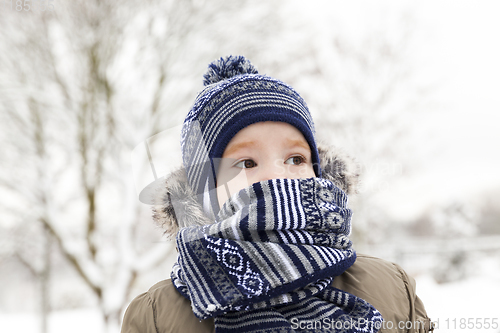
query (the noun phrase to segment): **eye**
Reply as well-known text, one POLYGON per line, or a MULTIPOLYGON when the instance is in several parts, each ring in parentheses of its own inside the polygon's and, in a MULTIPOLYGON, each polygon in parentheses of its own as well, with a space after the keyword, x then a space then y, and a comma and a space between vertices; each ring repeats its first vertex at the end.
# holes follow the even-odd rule
POLYGON ((299 165, 305 162, 305 158, 301 156, 293 156, 289 158, 285 161, 285 164, 288 164, 299 165))
POLYGON ((247 160, 243 160, 233 165, 236 167, 244 169, 252 168, 256 166, 257 165, 254 161, 250 159, 245 159, 247 160))

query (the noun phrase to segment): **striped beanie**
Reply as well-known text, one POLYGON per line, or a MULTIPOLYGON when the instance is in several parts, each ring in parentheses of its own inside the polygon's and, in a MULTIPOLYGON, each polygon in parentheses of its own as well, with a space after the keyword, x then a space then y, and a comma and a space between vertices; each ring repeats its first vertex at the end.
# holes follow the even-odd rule
POLYGON ((318 151, 316 145, 314 124, 306 103, 294 89, 283 82, 267 76, 258 74, 257 70, 244 56, 229 56, 215 61, 209 64, 207 72, 204 76, 204 88, 198 95, 183 124, 181 136, 181 147, 183 163, 187 173, 188 183, 197 196, 205 211, 210 216, 215 216, 219 209, 216 194, 216 177, 218 164, 228 143, 240 130, 254 123, 266 121, 274 121, 285 122, 297 128, 303 135, 310 146, 313 166, 316 175, 320 176, 320 171, 318 151))

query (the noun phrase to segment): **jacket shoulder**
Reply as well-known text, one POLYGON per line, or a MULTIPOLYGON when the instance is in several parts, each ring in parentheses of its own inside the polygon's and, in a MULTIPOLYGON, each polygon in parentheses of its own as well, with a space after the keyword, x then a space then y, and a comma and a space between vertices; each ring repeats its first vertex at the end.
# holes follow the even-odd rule
POLYGON ((192 311, 190 302, 179 293, 173 285, 171 279, 158 282, 146 292, 136 297, 130 304, 125 313, 121 333, 168 333, 180 332, 187 333, 194 332, 199 333, 212 332, 214 327, 212 319, 202 320, 196 318, 192 311))
POLYGON ((362 254, 358 254, 356 262, 341 275, 334 279, 333 286, 337 288, 348 292, 365 300, 374 306, 382 315, 384 319, 384 325, 380 332, 393 332, 400 331, 398 325, 403 326, 403 330, 411 322, 412 329, 407 332, 426 332, 429 330, 430 320, 427 315, 423 304, 416 294, 416 284, 414 279, 410 276, 397 264, 378 258, 362 254))
MULTIPOLYGON (((415 281, 398 265, 379 258, 359 254, 356 262, 341 275, 334 279, 333 286, 362 298, 374 306, 382 315, 384 319, 384 325, 379 332, 429 332, 430 321, 422 303, 416 294, 415 281), (412 323, 412 329, 406 330, 408 323, 412 323), (397 326, 402 324, 402 330, 397 326)), ((175 288, 170 279, 159 282, 151 287, 149 291, 138 296, 133 300, 127 309, 123 320, 122 333, 142 333, 189 332, 203 333, 213 332, 214 328, 213 320, 209 319, 201 321, 194 316, 189 300, 183 297, 175 288)))

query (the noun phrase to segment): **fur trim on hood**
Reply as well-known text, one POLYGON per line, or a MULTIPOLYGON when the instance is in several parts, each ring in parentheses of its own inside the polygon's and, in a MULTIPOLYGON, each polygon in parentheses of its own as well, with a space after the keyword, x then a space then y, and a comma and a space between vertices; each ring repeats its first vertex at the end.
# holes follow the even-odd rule
MULTIPOLYGON (((213 223, 205 214, 195 195, 188 184, 185 169, 181 167, 166 177, 165 186, 156 194, 153 209, 153 219, 164 231, 170 237, 174 237, 179 229, 188 226, 203 225, 213 223)), ((359 168, 353 159, 338 149, 334 147, 319 143, 318 149, 322 171, 322 177, 331 181, 349 195, 356 193, 359 180, 359 168)))

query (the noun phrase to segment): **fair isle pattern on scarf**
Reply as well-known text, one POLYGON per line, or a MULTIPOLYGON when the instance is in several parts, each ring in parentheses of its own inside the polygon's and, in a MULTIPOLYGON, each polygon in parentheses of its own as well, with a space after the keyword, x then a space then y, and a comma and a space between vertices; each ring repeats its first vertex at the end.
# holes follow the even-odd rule
POLYGON ((355 262, 356 254, 348 237, 350 228, 351 212, 347 207, 347 195, 330 181, 319 178, 303 179, 272 179, 253 184, 234 195, 222 206, 215 224, 210 225, 182 228, 177 235, 178 261, 172 270, 172 281, 179 292, 191 301, 193 312, 200 319, 215 317, 216 332, 297 332, 301 331, 328 332, 377 332, 382 322, 382 316, 374 307, 358 297, 330 286, 334 277, 341 274, 355 262), (303 323, 315 323, 314 330, 303 323))

